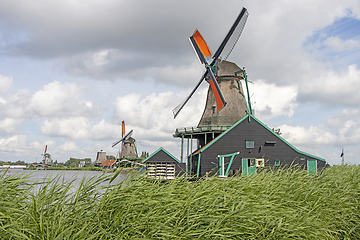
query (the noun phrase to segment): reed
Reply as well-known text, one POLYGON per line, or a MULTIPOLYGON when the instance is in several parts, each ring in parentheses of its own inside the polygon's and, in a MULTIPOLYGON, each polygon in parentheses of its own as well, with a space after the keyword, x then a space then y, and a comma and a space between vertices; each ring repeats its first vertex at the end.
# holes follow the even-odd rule
POLYGON ((129 174, 125 181, 113 185, 116 174, 84 179, 75 190, 71 181, 64 182, 60 175, 48 178, 44 183, 28 183, 26 175, 8 176, 3 172, 0 176, 0 236, 4 239, 152 239, 335 239, 360 239, 359 193, 360 189, 360 166, 335 166, 326 169, 317 176, 309 176, 304 170, 284 169, 274 170, 270 168, 252 177, 234 177, 227 179, 220 179, 213 177, 191 182, 181 178, 167 182, 157 181, 150 181, 140 174, 129 174), (104 181, 110 182, 106 187, 98 187, 104 181))

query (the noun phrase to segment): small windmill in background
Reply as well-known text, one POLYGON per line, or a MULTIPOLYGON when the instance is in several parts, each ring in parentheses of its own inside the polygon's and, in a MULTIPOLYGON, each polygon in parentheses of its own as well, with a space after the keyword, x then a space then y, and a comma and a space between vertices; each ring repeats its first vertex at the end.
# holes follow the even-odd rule
POLYGON ((44 153, 40 155, 44 156, 43 157, 42 163, 48 165, 52 165, 53 161, 52 162, 51 156, 48 152, 47 154, 47 144, 45 147, 44 153))
POLYGON ((122 128, 121 135, 121 139, 113 143, 112 146, 113 147, 117 146, 120 142, 121 143, 116 159, 121 159, 119 160, 125 159, 130 160, 134 160, 138 159, 138 156, 135 142, 136 142, 134 138, 132 138, 133 130, 132 130, 126 134, 125 133, 125 123, 126 122, 122 121, 122 128))

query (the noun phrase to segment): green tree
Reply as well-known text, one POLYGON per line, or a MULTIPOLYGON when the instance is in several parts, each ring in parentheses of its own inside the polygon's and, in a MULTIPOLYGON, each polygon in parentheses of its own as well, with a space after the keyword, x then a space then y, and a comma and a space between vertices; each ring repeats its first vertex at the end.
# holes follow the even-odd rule
POLYGON ((18 165, 26 165, 26 163, 24 161, 20 160, 17 161, 13 164, 18 165))
POLYGON ((60 163, 57 164, 57 167, 63 168, 64 166, 64 164, 60 162, 60 163))
POLYGON ((149 155, 149 153, 145 151, 142 151, 142 153, 140 157, 140 158, 144 159, 148 157, 149 155))
POLYGON ((78 159, 76 158, 70 158, 70 159, 66 161, 64 165, 67 167, 78 167, 80 162, 81 161, 85 161, 85 167, 91 166, 91 158, 78 159))

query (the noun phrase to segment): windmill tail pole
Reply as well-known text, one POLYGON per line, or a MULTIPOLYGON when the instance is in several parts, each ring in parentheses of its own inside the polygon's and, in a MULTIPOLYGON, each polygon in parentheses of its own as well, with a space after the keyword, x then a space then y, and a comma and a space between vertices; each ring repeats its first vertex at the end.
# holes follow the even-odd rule
POLYGON ((253 114, 252 111, 251 103, 250 98, 248 83, 247 74, 244 66, 243 71, 244 69, 244 75, 246 86, 248 99, 248 103, 250 111, 250 114, 253 114))
POLYGON ((234 73, 236 74, 240 72, 243 72, 246 85, 247 95, 248 101, 249 113, 252 114, 253 114, 252 111, 251 103, 250 98, 248 83, 247 74, 245 68, 245 67, 242 68, 244 69, 238 72, 236 72, 234 73))

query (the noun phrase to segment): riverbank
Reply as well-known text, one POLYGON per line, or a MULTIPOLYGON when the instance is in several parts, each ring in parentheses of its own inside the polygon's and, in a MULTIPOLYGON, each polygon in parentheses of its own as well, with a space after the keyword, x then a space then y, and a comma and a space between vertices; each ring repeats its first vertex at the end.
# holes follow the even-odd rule
MULTIPOLYGON (((45 168, 41 170, 51 170, 68 171, 102 171, 103 169, 104 168, 96 167, 80 167, 82 168, 76 167, 48 167, 50 168, 45 168)), ((23 170, 34 170, 34 168, 27 168, 23 170)))

